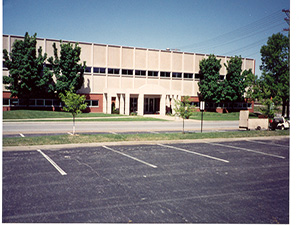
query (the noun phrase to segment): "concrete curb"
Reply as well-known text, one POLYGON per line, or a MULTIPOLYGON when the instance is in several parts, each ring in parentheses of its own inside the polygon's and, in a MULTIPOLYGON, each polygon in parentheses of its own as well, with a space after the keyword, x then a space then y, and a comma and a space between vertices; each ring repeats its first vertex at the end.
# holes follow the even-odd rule
POLYGON ((133 141, 111 142, 88 143, 72 144, 49 145, 20 146, 11 146, 3 147, 3 152, 6 151, 31 151, 39 149, 46 150, 54 150, 67 149, 85 147, 97 147, 105 145, 106 146, 129 145, 150 145, 163 144, 194 143, 217 142, 226 142, 244 140, 262 140, 283 139, 291 137, 289 136, 271 136, 269 137, 253 137, 231 138, 226 138, 204 139, 197 139, 175 140, 169 140, 147 141, 133 141))

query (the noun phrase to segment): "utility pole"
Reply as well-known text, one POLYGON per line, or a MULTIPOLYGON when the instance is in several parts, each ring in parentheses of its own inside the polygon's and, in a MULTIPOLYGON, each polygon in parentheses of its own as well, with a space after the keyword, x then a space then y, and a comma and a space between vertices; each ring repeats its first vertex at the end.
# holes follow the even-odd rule
POLYGON ((284 19, 287 23, 289 26, 289 28, 286 28, 282 30, 284 31, 288 31, 289 33, 290 29, 290 10, 288 9, 286 10, 284 9, 281 11, 285 13, 287 17, 284 18, 284 19))

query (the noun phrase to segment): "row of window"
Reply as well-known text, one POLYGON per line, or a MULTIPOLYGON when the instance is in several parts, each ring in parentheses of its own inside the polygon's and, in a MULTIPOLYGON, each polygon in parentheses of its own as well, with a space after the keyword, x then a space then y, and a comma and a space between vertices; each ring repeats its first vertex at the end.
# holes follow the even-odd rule
MULTIPOLYGON (((63 107, 64 105, 64 103, 56 99, 30 99, 29 102, 29 106, 34 107, 63 107)), ((3 106, 24 106, 27 104, 21 99, 17 99, 3 98, 3 106)), ((97 100, 87 100, 84 102, 88 104, 86 105, 89 107, 98 107, 99 105, 99 101, 97 100)))
MULTIPOLYGON (((97 67, 93 67, 93 73, 100 74, 106 74, 120 75, 120 74, 124 75, 128 75, 132 76, 134 74, 137 76, 144 76, 148 75, 148 77, 158 77, 160 74, 160 77, 169 77, 170 79, 171 75, 173 78, 182 78, 182 76, 187 79, 193 79, 194 75, 193 73, 170 72, 160 71, 149 71, 143 70, 123 69, 111 68, 97 67)), ((86 67, 85 72, 86 73, 91 73, 92 67, 86 67)), ((199 74, 195 74, 195 78, 199 78, 199 74)))
MULTIPOLYGON (((134 74, 137 76, 146 76, 147 73, 149 78, 150 77, 158 77, 160 73, 160 77, 164 77, 169 78, 171 77, 171 73, 173 78, 182 78, 182 74, 185 79, 193 79, 193 73, 170 72, 166 72, 162 71, 161 72, 157 71, 136 70, 135 69, 135 74, 133 69, 123 69, 111 68, 97 67, 93 67, 93 73, 100 74, 106 74, 107 70, 107 74, 118 75, 120 75, 120 70, 122 75, 128 75, 132 76, 134 74)), ((92 69, 92 67, 86 67, 84 72, 87 73, 91 73, 92 69)), ((45 67, 52 69, 52 66, 49 64, 45 64, 45 67)), ((220 75, 220 80, 224 80, 225 79, 225 75, 220 75)), ((200 78, 199 74, 195 74, 195 79, 200 78)), ((4 60, 3 63, 3 68, 5 67, 4 64, 4 60)))

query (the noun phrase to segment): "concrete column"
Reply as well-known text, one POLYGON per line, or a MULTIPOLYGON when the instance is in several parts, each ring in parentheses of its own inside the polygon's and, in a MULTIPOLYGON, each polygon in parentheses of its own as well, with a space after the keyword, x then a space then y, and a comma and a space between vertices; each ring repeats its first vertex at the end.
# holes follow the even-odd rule
POLYGON ((119 100, 120 96, 120 95, 117 94, 116 96, 116 100, 115 107, 117 110, 118 108, 120 112, 120 98, 119 100))
POLYGON ((144 115, 144 94, 139 94, 138 99, 138 115, 144 115))
POLYGON ((105 113, 106 115, 107 111, 107 95, 105 92, 103 95, 103 113, 105 113))
POLYGON ((124 94, 120 94, 120 107, 119 111, 120 109, 120 114, 123 115, 124 115, 125 111, 124 112, 125 107, 124 94))
POLYGON ((130 113, 130 95, 131 94, 127 93, 125 95, 125 104, 124 102, 125 106, 125 115, 129 115, 130 113))
POLYGON ((171 105, 170 104, 170 95, 167 95, 166 98, 166 105, 170 110, 171 105))
POLYGON ((107 96, 107 114, 112 114, 111 106, 112 104, 112 100, 111 102, 112 97, 111 94, 108 93, 107 96))
POLYGON ((165 115, 166 113, 166 95, 164 94, 161 95, 160 104, 160 115, 165 115))
POLYGON ((171 104, 172 112, 173 116, 175 113, 174 109, 175 107, 175 103, 176 95, 172 95, 171 104))

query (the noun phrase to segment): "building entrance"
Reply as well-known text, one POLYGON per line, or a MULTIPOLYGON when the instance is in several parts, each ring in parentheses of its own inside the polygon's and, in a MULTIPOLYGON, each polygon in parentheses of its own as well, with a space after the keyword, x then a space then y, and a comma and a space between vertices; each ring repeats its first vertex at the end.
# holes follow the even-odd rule
POLYGON ((160 108, 160 98, 158 97, 152 97, 150 98, 144 98, 144 114, 159 114, 160 108))

